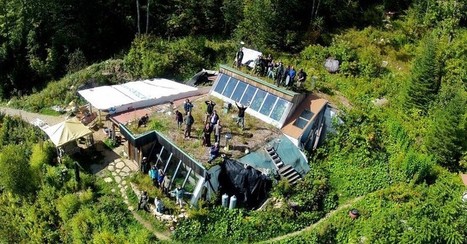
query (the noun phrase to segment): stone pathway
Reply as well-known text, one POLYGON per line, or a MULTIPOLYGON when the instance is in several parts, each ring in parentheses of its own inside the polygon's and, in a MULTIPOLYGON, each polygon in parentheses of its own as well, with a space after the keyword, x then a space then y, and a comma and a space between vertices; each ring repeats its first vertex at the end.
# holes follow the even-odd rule
MULTIPOLYGON (((102 166, 96 165, 91 166, 92 171, 96 174, 104 177, 104 181, 108 183, 116 182, 117 189, 113 188, 112 192, 120 191, 125 203, 128 207, 135 219, 143 225, 147 229, 153 233, 159 240, 170 240, 170 236, 166 233, 160 232, 154 229, 150 223, 142 218, 135 209, 135 206, 132 206, 128 199, 127 190, 131 187, 129 182, 127 180, 131 173, 138 171, 137 165, 130 160, 122 158, 117 158, 109 163, 105 169, 101 169, 102 166)), ((118 151, 118 148, 113 150, 118 151)))

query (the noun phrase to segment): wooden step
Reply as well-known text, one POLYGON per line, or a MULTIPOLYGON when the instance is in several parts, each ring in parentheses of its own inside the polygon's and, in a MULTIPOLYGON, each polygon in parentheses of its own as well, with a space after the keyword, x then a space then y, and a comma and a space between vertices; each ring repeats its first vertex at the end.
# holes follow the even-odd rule
POLYGON ((298 173, 292 177, 288 178, 288 181, 291 182, 297 181, 297 180, 301 178, 301 177, 298 173))
POLYGON ((292 185, 295 185, 300 179, 301 181, 301 177, 297 178, 295 180, 291 181, 288 182, 292 185))
POLYGON ((294 175, 296 172, 293 167, 291 167, 287 170, 282 172, 281 176, 285 178, 289 178, 289 176, 294 175))
POLYGON ((283 175, 283 172, 285 172, 292 168, 292 166, 288 165, 287 165, 283 167, 277 172, 281 175, 283 175))
POLYGON ((280 162, 275 164, 278 169, 282 168, 284 165, 284 164, 281 160, 280 162))
POLYGON ((277 159, 273 159, 273 161, 275 164, 279 164, 277 163, 281 162, 283 161, 279 158, 275 158, 277 159))

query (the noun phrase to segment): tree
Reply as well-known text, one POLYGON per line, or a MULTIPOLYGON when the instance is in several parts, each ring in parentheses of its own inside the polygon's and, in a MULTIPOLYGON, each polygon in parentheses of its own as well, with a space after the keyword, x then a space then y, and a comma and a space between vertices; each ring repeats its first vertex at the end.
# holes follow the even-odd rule
POLYGON ((24 150, 23 146, 19 145, 9 145, 2 148, 2 152, 0 154, 0 185, 4 187, 6 190, 19 195, 26 195, 33 191, 35 187, 31 181, 32 175, 31 171, 26 155, 23 154, 24 150))
POLYGON ((429 105, 434 99, 438 91, 440 84, 439 72, 435 41, 433 38, 428 38, 425 42, 421 53, 414 60, 412 68, 412 74, 409 81, 406 103, 409 108, 414 108, 419 109, 424 112, 427 112, 429 105))
POLYGON ((467 102, 465 92, 457 90, 451 90, 442 95, 443 99, 438 103, 432 115, 432 125, 428 132, 425 141, 425 145, 429 153, 433 154, 437 162, 452 169, 456 169, 463 152, 465 153, 466 149, 466 145, 465 138, 467 138, 467 132, 466 128, 467 122, 466 110, 458 110, 461 108, 466 108, 467 102))

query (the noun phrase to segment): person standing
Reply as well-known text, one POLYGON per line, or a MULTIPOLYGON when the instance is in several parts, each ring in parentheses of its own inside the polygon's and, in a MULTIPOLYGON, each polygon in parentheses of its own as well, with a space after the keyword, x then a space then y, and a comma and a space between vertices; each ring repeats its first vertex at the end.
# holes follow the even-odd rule
POLYGON ((159 168, 158 175, 158 183, 161 188, 163 186, 163 182, 165 178, 165 176, 164 172, 160 169, 159 168))
POLYGON ((153 186, 158 186, 158 171, 155 165, 153 165, 149 171, 149 175, 153 183, 153 186))
POLYGON ((191 136, 191 132, 192 126, 194 122, 194 119, 190 112, 188 112, 184 119, 185 125, 185 130, 184 134, 185 138, 190 138, 191 136))
POLYGON ((239 105, 236 101, 236 105, 238 109, 238 116, 236 124, 241 126, 242 129, 244 129, 245 121, 244 119, 245 115, 245 110, 249 107, 241 105, 239 105))
POLYGON ((143 157, 141 163, 141 171, 143 174, 147 174, 148 172, 149 167, 149 163, 147 159, 147 157, 143 157))
POLYGON ((282 77, 284 73, 284 67, 282 63, 282 61, 281 63, 280 60, 275 73, 276 77, 275 76, 276 80, 276 84, 279 88, 281 85, 282 77))
POLYGON ((163 181, 163 186, 162 184, 163 190, 163 192, 166 194, 168 194, 170 189, 171 183, 170 177, 168 176, 166 176, 163 181))
POLYGON ((242 62, 244 55, 242 48, 243 50, 242 46, 239 50, 240 51, 237 51, 235 59, 235 63, 237 68, 240 68, 242 64, 242 62))
POLYGON ((303 71, 303 69, 300 69, 297 75, 298 78, 297 82, 297 86, 299 89, 306 80, 307 76, 306 72, 303 71))
POLYGON ((205 101, 205 102, 207 106, 207 110, 206 110, 208 115, 211 115, 212 114, 214 110, 214 106, 217 104, 211 100, 207 101, 205 101))
POLYGON ((210 123, 211 129, 212 131, 213 126, 217 124, 219 120, 219 117, 216 110, 215 109, 210 117, 209 121, 210 123))
POLYGON ((220 119, 216 125, 215 125, 213 130, 214 132, 215 139, 215 143, 219 143, 220 141, 221 131, 222 127, 220 123, 220 119))
POLYGON ((210 141, 212 129, 213 127, 209 124, 211 123, 206 123, 203 130, 203 141, 202 145, 210 147, 211 145, 211 139, 210 141))
POLYGON ((147 205, 149 201, 149 199, 148 195, 146 191, 143 191, 140 197, 137 210, 144 209, 142 210, 147 210, 147 205))
POLYGON ((162 199, 157 199, 159 198, 155 197, 154 204, 155 205, 155 209, 156 213, 163 213, 164 209, 164 205, 163 204, 162 199))
POLYGON ((293 86, 294 80, 295 80, 296 72, 293 66, 292 66, 289 71, 289 82, 287 86, 293 86))
POLYGON ((185 192, 183 188, 179 185, 177 185, 177 187, 174 191, 174 192, 176 199, 176 204, 179 204, 180 208, 183 208, 183 199, 185 192))
POLYGON ((184 107, 185 115, 186 115, 190 112, 192 111, 193 105, 190 101, 189 99, 186 99, 184 103, 184 107))
POLYGON ((175 119, 177 122, 178 129, 181 129, 181 127, 183 123, 183 117, 182 113, 178 110, 176 110, 175 113, 175 119))

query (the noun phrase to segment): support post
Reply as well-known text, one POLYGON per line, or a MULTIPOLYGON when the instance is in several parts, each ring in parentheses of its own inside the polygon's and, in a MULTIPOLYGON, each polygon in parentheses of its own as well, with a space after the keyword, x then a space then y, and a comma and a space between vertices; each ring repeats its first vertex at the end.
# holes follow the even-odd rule
POLYGON ((189 170, 183 182, 182 187, 183 188, 184 188, 189 177, 192 171, 192 170, 190 167, 189 170))
POLYGON ((167 161, 163 171, 165 173, 167 169, 171 159, 173 155, 173 153, 171 153, 167 161))
POLYGON ((175 171, 174 175, 172 176, 172 180, 171 180, 169 189, 171 188, 173 181, 174 181, 179 169, 181 164, 182 164, 182 160, 180 160, 175 171))
POLYGON ((158 163, 161 159, 162 153, 164 149, 164 146, 162 146, 162 147, 159 154, 158 155, 157 159, 155 163, 155 165, 156 167, 158 163))

